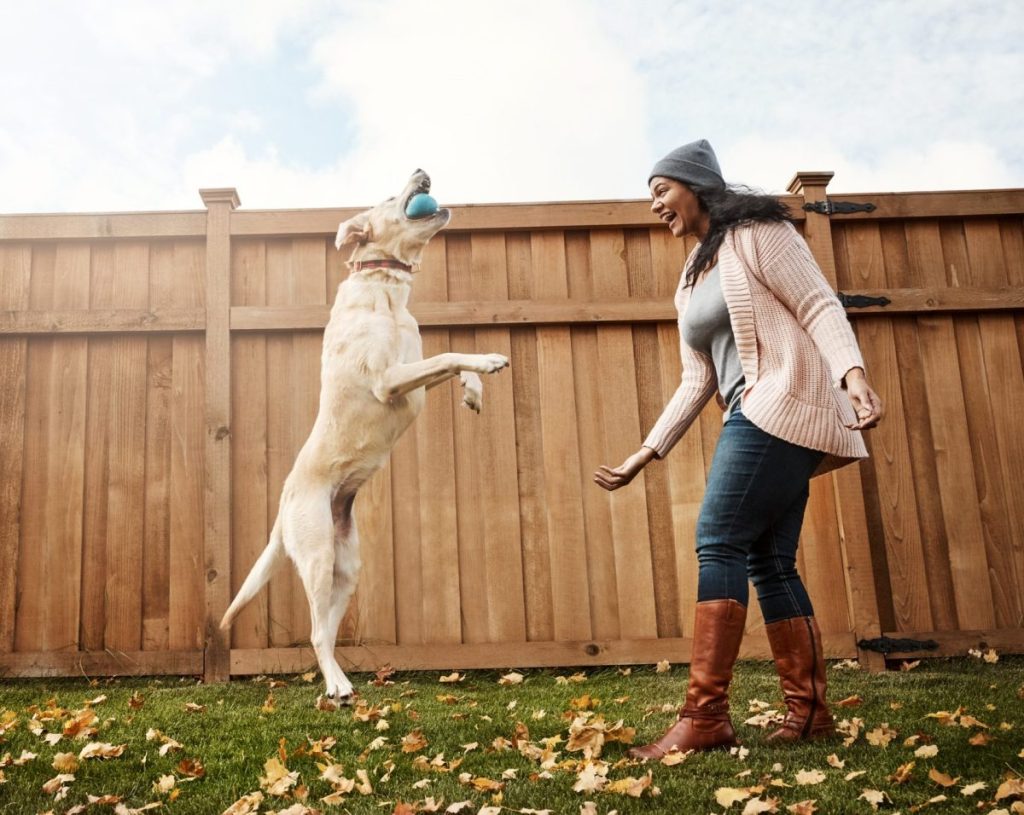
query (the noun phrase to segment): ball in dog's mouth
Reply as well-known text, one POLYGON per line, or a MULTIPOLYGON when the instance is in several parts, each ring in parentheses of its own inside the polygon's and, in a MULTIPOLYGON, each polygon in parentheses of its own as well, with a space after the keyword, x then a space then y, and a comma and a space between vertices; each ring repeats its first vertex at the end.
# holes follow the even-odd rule
POLYGON ((439 209, 437 201, 431 196, 425 193, 418 193, 411 197, 406 207, 406 215, 411 219, 416 219, 426 217, 435 214, 439 209))

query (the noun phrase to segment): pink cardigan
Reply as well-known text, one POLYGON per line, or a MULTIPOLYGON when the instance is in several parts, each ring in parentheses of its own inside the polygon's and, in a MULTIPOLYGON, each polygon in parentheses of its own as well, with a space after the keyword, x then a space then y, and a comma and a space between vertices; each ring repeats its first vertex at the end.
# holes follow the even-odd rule
MULTIPOLYGON (((864 365, 858 345, 843 308, 795 227, 787 222, 758 222, 733 229, 723 239, 718 255, 720 278, 745 379, 741 405, 744 415, 763 430, 786 441, 827 453, 816 475, 868 456, 861 434, 844 426, 856 422, 853 408, 841 385, 847 371, 864 365)), ((710 357, 691 348, 680 338, 683 372, 680 385, 643 444, 653 449, 659 458, 667 454, 693 422, 709 399, 717 393, 717 381, 710 357)), ((674 299, 681 324, 692 289, 684 287, 684 274, 674 299)))

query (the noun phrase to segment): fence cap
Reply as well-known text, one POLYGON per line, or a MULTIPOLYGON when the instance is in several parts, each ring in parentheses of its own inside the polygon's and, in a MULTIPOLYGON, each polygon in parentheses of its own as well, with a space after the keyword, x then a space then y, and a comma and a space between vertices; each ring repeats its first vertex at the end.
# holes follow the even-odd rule
POLYGON ((236 188, 207 188, 199 190, 200 196, 207 207, 214 203, 230 203, 232 211, 240 206, 240 199, 236 188))

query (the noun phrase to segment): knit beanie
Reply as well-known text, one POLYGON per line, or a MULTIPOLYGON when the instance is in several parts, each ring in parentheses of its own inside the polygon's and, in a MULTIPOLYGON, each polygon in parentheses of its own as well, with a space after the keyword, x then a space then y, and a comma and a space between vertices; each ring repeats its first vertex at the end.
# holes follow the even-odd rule
POLYGON ((718 161, 713 149, 707 140, 701 139, 677 148, 656 163, 649 176, 648 181, 657 176, 671 178, 690 185, 719 188, 724 188, 725 184, 718 161))

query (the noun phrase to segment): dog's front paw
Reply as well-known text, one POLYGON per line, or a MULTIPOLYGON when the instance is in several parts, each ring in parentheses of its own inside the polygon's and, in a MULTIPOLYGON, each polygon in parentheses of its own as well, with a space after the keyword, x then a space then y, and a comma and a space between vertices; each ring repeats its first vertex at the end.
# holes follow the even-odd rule
POLYGON ((482 384, 477 374, 463 371, 460 376, 460 380, 464 391, 463 398, 463 405, 479 413, 482 407, 482 384))
POLYGON ((480 355, 480 365, 479 372, 488 374, 496 372, 508 366, 509 362, 508 358, 501 354, 494 353, 488 354, 480 355))

